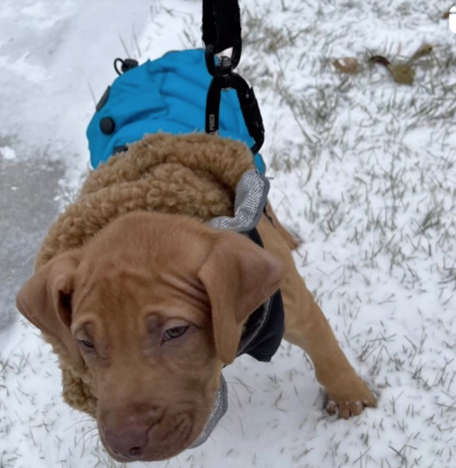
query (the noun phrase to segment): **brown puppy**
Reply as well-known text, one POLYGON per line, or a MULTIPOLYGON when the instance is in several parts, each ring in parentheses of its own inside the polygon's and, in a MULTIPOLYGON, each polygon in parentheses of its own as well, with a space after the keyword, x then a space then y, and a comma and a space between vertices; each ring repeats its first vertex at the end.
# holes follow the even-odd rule
POLYGON ((315 365, 317 379, 326 389, 329 399, 337 405, 341 417, 359 414, 365 406, 375 406, 375 398, 347 361, 322 313, 295 268, 291 254, 293 239, 270 212, 274 226, 263 216, 258 228, 265 245, 264 250, 240 234, 219 231, 186 216, 139 212, 119 216, 81 247, 58 255, 38 270, 18 294, 17 307, 30 321, 60 342, 76 366, 88 368, 97 402, 97 420, 101 438, 109 453, 120 461, 142 460, 149 461, 172 457, 190 446, 198 437, 213 406, 223 365, 233 362, 244 324, 250 314, 280 287, 283 295, 286 325, 285 339, 305 350, 315 365))

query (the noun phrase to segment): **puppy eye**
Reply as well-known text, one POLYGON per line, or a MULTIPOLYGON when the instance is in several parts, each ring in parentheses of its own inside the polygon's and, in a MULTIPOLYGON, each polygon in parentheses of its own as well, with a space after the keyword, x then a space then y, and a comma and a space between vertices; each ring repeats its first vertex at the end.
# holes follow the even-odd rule
POLYGON ((95 348, 94 344, 87 340, 78 340, 78 342, 81 346, 82 347, 88 349, 86 350, 91 350, 95 348))
POLYGON ((168 329, 164 334, 164 336, 163 341, 167 341, 178 338, 181 336, 188 330, 189 326, 178 326, 180 327, 176 327, 168 329))

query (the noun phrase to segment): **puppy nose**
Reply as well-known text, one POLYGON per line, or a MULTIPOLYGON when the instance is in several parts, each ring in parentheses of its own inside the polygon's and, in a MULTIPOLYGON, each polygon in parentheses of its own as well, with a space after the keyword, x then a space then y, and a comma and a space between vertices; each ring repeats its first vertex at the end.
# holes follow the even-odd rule
POLYGON ((109 425, 104 432, 105 437, 105 441, 109 448, 115 453, 124 457, 136 460, 140 459, 143 455, 149 441, 148 434, 153 425, 159 420, 159 413, 155 410, 148 410, 136 415, 130 415, 122 421, 120 418, 116 418, 115 424, 109 425))
POLYGON ((123 457, 135 459, 139 459, 143 455, 144 449, 147 445, 148 441, 147 430, 141 429, 135 426, 125 427, 117 431, 109 431, 105 433, 105 437, 106 443, 113 452, 123 457))

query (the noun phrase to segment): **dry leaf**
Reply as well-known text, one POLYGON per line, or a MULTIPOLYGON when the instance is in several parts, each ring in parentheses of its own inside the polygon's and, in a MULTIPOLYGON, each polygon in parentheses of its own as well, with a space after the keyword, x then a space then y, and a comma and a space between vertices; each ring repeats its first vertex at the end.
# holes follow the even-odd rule
POLYGON ((408 64, 392 64, 389 60, 382 56, 378 55, 370 58, 368 62, 374 63, 378 63, 384 66, 389 70, 392 75, 393 79, 398 83, 403 84, 412 84, 415 76, 415 70, 408 64))
POLYGON ((356 58, 350 57, 345 57, 340 59, 336 59, 332 62, 335 68, 339 70, 340 72, 353 75, 358 73, 358 62, 356 58))
POLYGON ((418 59, 425 56, 430 55, 433 51, 433 47, 432 45, 427 43, 423 43, 415 52, 412 56, 411 55, 410 61, 418 59))
POLYGON ((412 85, 415 75, 415 71, 410 65, 406 64, 389 64, 387 67, 396 82, 401 84, 405 84, 412 85))

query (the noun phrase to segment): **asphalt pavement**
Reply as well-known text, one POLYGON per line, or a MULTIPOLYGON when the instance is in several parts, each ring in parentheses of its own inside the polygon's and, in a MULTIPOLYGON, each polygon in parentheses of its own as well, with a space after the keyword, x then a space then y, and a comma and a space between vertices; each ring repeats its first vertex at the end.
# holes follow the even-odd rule
MULTIPOLYGON (((20 287, 33 271, 34 258, 39 248, 40 244, 52 221, 57 216, 59 205, 55 199, 59 192, 58 180, 64 176, 64 168, 61 163, 44 159, 30 159, 22 161, 7 160, 0 155, 0 341, 0 348, 3 341, 8 338, 8 333, 18 316, 15 304, 15 296, 20 287)), ((6 145, 6 139, 0 139, 0 148, 6 145)))

